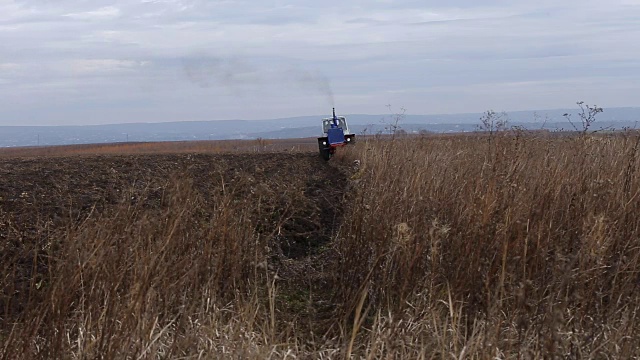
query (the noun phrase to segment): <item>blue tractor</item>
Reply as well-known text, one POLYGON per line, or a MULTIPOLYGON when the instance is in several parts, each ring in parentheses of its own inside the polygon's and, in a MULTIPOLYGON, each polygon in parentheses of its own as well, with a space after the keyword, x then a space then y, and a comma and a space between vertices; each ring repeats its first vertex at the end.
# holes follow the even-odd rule
POLYGON ((337 148, 350 144, 355 143, 355 134, 350 132, 345 117, 343 116, 336 116, 335 112, 335 108, 333 108, 333 118, 325 118, 322 120, 323 130, 323 136, 318 138, 319 152, 323 159, 328 160, 335 154, 337 148))

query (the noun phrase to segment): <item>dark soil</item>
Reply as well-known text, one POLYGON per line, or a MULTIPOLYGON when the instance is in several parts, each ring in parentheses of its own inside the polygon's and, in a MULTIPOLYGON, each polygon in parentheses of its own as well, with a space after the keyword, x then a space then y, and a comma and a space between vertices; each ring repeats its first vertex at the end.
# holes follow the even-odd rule
POLYGON ((346 173, 337 163, 327 162, 314 153, 260 153, 256 154, 166 154, 144 155, 106 155, 0 159, 0 263, 18 264, 14 284, 3 283, 3 297, 0 301, 0 318, 6 317, 7 312, 19 312, 21 302, 12 299, 10 308, 4 306, 8 297, 25 292, 41 274, 47 271, 48 258, 31 256, 31 249, 49 246, 52 238, 81 223, 93 214, 107 211, 123 204, 133 204, 154 210, 166 204, 165 189, 176 177, 190 181, 194 190, 213 207, 217 196, 226 191, 233 191, 235 196, 254 199, 267 203, 274 216, 263 219, 256 224, 257 231, 273 236, 269 270, 280 278, 279 283, 278 305, 285 321, 307 321, 310 325, 322 317, 323 309, 329 308, 332 292, 325 270, 333 261, 329 244, 340 223, 346 182, 346 173))

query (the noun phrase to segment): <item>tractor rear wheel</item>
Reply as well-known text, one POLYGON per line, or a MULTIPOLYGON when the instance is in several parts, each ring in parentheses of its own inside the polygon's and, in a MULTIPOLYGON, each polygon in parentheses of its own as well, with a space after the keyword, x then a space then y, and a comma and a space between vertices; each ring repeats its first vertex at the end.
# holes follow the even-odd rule
POLYGON ((332 153, 331 149, 327 144, 328 139, 325 137, 321 137, 323 138, 318 138, 318 143, 319 151, 320 155, 323 159, 328 161, 331 157, 332 153))
POLYGON ((327 161, 332 157, 332 152, 331 154, 330 148, 321 148, 320 150, 320 154, 323 159, 327 161))

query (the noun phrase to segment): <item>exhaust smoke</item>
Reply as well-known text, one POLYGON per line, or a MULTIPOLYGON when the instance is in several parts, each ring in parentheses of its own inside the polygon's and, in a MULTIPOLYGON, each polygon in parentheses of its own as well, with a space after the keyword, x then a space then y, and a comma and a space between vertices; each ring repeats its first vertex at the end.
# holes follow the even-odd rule
POLYGON ((242 59, 231 57, 201 56, 181 59, 183 71, 187 79, 195 85, 204 88, 222 87, 237 94, 244 89, 250 88, 255 91, 268 92, 268 87, 274 85, 289 87, 295 87, 323 97, 332 108, 335 104, 333 91, 329 78, 319 71, 314 71, 291 65, 284 67, 275 67, 259 66, 242 59))

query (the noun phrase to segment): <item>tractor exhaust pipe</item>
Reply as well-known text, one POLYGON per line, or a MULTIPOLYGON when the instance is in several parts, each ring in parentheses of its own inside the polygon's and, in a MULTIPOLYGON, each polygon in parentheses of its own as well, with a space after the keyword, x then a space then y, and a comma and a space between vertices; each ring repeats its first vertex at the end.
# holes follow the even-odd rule
POLYGON ((338 121, 335 111, 335 106, 333 109, 333 122, 336 127, 338 126, 338 121))

